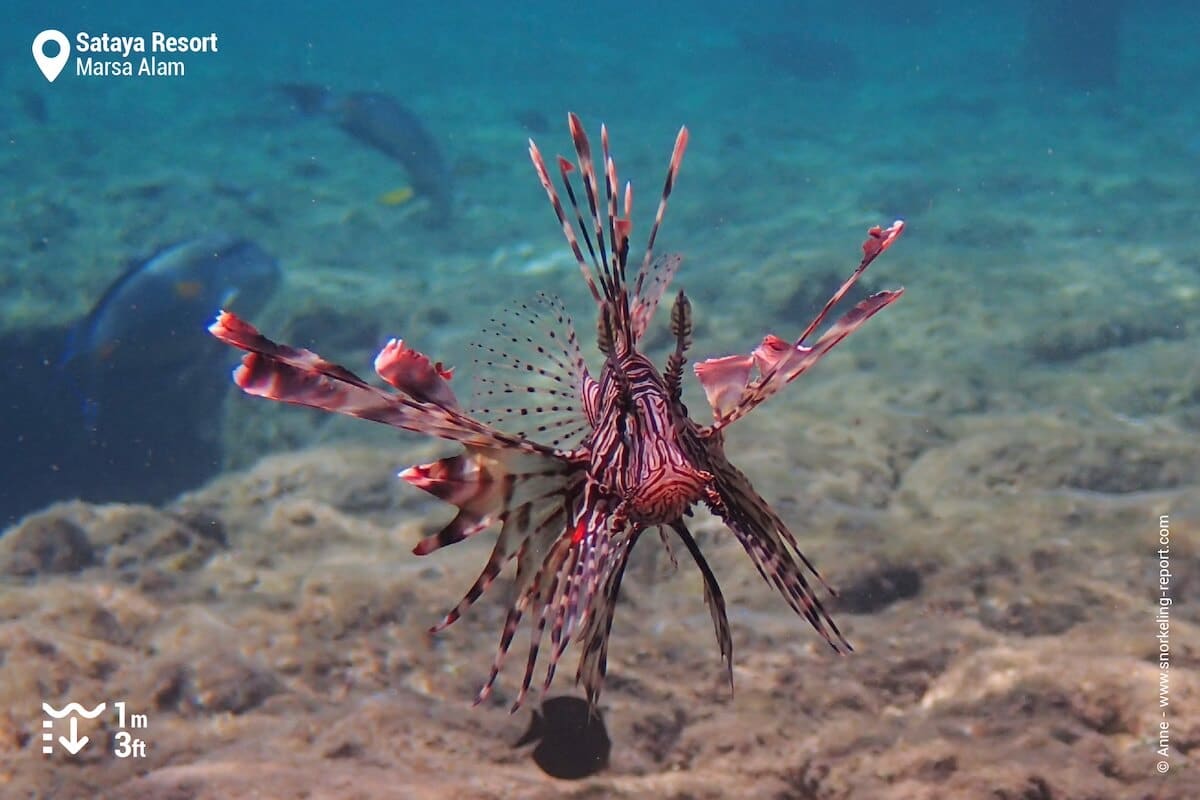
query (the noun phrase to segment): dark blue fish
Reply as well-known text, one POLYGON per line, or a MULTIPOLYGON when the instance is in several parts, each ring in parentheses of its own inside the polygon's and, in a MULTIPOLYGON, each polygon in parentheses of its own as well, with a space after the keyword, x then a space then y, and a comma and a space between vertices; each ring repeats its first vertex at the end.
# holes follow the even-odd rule
POLYGON ((451 173, 436 141, 417 115, 390 95, 376 92, 354 92, 339 97, 323 87, 301 84, 284 84, 279 89, 293 101, 301 112, 308 114, 325 114, 331 116, 346 133, 397 161, 405 168, 415 192, 430 202, 429 224, 440 228, 451 220, 453 201, 453 183, 451 173))
POLYGON ((115 378, 122 381, 130 375, 181 369, 200 362, 199 356, 208 352, 205 328, 215 308, 237 308, 249 312, 261 308, 272 295, 282 276, 277 262, 254 242, 222 234, 211 234, 167 246, 144 262, 135 263, 111 284, 85 318, 71 332, 59 366, 70 382, 83 388, 86 418, 94 422, 106 384, 115 378))

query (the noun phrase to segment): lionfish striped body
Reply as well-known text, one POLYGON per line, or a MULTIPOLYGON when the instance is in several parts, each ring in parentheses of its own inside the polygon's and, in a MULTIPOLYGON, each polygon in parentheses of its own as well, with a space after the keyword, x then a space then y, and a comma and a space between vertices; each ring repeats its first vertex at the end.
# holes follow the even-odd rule
POLYGON ((234 381, 249 394, 363 418, 462 443, 465 452, 403 471, 400 477, 459 508, 449 525, 418 543, 413 551, 421 556, 500 524, 496 545, 476 582, 433 631, 450 626, 489 587, 509 560, 517 559, 515 584, 496 659, 476 702, 487 698, 522 619, 533 619, 523 683, 512 708, 519 708, 529 689, 548 628, 550 649, 543 687, 549 687, 557 664, 572 639, 583 643, 576 679, 595 704, 606 670, 607 643, 622 576, 640 534, 656 527, 666 544, 669 531, 679 537, 699 569, 727 676, 732 685, 732 641, 719 585, 684 521, 696 504, 705 505, 731 529, 762 575, 839 652, 850 649, 805 574, 821 579, 782 520, 724 455, 723 431, 813 365, 838 342, 900 296, 902 290, 875 293, 838 319, 810 346, 803 344, 868 267, 901 233, 904 223, 869 230, 860 264, 794 343, 770 335, 749 355, 709 359, 693 366, 714 413, 711 425, 692 421, 680 397, 692 327, 691 306, 681 290, 670 314, 675 347, 662 373, 639 351, 638 345, 681 259, 674 254, 653 258, 654 243, 689 139, 686 128, 679 132, 641 267, 631 287, 627 279, 632 191, 627 183, 621 199, 606 129, 601 130, 604 199, 589 143, 578 118, 571 113, 569 123, 578 161, 557 160, 573 221, 563 205, 537 146, 530 140, 530 156, 599 311, 598 342, 605 361, 596 378, 589 373, 569 319, 558 301, 544 296, 496 321, 479 347, 483 411, 463 410, 449 384, 450 371, 394 339, 377 356, 375 370, 395 391, 383 390, 309 351, 276 344, 233 315, 223 311, 209 330, 220 340, 247 351, 234 381), (580 174, 587 211, 581 207, 570 175, 580 174))

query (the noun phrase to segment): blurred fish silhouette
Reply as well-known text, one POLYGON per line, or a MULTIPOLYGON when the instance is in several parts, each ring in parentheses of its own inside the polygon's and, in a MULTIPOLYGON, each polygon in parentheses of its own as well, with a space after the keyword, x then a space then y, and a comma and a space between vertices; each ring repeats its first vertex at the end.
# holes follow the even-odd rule
POLYGON ((162 503, 210 478, 219 471, 223 456, 220 420, 226 388, 217 376, 227 370, 230 357, 203 330, 214 304, 229 303, 244 309, 260 309, 269 299, 282 277, 276 261, 253 242, 229 236, 209 235, 169 245, 148 259, 134 264, 116 279, 86 316, 72 327, 23 328, 0 333, 0 442, 4 442, 4 456, 0 458, 0 531, 23 515, 52 502, 73 498, 99 503, 118 502, 162 503))
POLYGON ((41 93, 28 90, 19 90, 16 94, 18 104, 24 112, 28 119, 39 125, 43 125, 49 122, 49 115, 44 95, 41 93))
POLYGON ((339 96, 324 87, 305 84, 283 84, 279 88, 303 114, 330 116, 348 135, 397 161, 405 168, 415 192, 429 201, 431 210, 426 219, 432 227, 442 227, 451 220, 453 200, 452 177, 441 151, 431 133, 414 113, 390 95, 376 92, 355 92, 339 96))
POLYGON ((519 747, 538 742, 532 753, 533 760, 545 773, 560 779, 575 780, 590 776, 607 767, 612 745, 599 711, 582 698, 563 695, 549 698, 544 701, 539 711, 534 711, 528 729, 513 746, 519 747))
POLYGON ((147 260, 135 263, 111 284, 87 316, 70 331, 59 365, 62 373, 83 398, 85 421, 94 428, 103 398, 112 379, 124 384, 135 374, 179 374, 207 360, 200 356, 212 352, 205 329, 212 308, 232 305, 249 313, 263 306, 277 287, 281 274, 277 262, 258 245, 248 240, 223 234, 211 234, 166 246, 147 260))

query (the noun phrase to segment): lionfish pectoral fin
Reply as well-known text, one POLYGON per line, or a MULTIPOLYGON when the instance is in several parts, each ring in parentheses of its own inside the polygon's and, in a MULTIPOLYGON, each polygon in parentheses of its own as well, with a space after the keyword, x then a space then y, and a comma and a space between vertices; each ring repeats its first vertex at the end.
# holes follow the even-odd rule
MULTIPOLYGON (((570 572, 573 565, 572 556, 577 552, 572 543, 572 537, 563 535, 555 541, 534 574, 526 591, 532 599, 536 620, 531 634, 525 669, 520 688, 511 709, 514 713, 525 700, 533 680, 543 635, 554 605, 552 601, 557 595, 566 573, 570 572)), ((549 685, 549 679, 542 688, 543 699, 549 685)), ((552 668, 549 672, 552 677, 552 668)))
POLYGON ((891 246, 903 231, 905 224, 903 220, 896 220, 888 228, 884 229, 879 226, 875 226, 869 229, 867 238, 862 245, 864 256, 863 260, 865 264, 860 269, 865 269, 867 265, 879 255, 891 246))
POLYGON ((717 416, 714 427, 719 429, 741 418, 813 366, 840 342, 864 324, 867 320, 903 295, 903 289, 881 291, 860 302, 831 325, 811 347, 786 343, 783 351, 777 350, 778 337, 768 336, 751 357, 763 370, 761 376, 749 383, 731 409, 717 416))
POLYGON ((718 582, 694 538, 681 519, 675 521, 671 526, 684 543, 701 573, 703 581, 705 603, 709 609, 731 693, 734 687, 733 674, 733 650, 732 637, 728 621, 725 602, 718 582))
POLYGON ((443 530, 422 540, 413 551, 421 556, 477 533, 494 522, 501 522, 501 529, 485 567, 457 605, 431 630, 436 633, 457 621, 493 583, 506 563, 515 558, 517 563, 513 594, 491 670, 476 696, 476 705, 488 699, 524 615, 531 610, 537 619, 524 681, 513 710, 519 707, 527 692, 536 660, 538 643, 546 620, 545 608, 562 580, 561 574, 572 537, 567 531, 572 499, 578 495, 585 476, 577 465, 556 456, 489 447, 468 447, 465 453, 407 469, 401 475, 411 483, 460 508, 459 514, 443 530))
POLYGON ((540 293, 532 302, 515 304, 489 322, 480 341, 474 344, 477 372, 472 414, 498 428, 551 448, 567 450, 577 447, 590 427, 585 398, 592 383, 570 318, 559 298, 540 293))
MULTIPOLYGON (((209 326, 209 332, 220 341, 265 359, 268 372, 273 365, 290 368, 296 372, 321 376, 359 388, 370 389, 369 384, 346 368, 322 358, 312 351, 277 343, 263 335, 252 325, 230 311, 221 311, 214 322, 209 326)), ((235 380, 240 387, 251 393, 257 393, 254 389, 271 390, 269 386, 257 387, 247 373, 253 370, 240 370, 235 373, 235 380)), ((303 404, 302 400, 287 399, 286 402, 297 402, 303 404)), ((273 387, 283 392, 287 387, 273 387)))
POLYGON ((749 382, 754 362, 753 356, 732 355, 723 357, 711 358, 693 365, 693 369, 703 389, 714 414, 714 419, 719 420, 737 407, 749 382))
POLYGON ((436 533, 421 540, 412 551, 417 555, 425 555, 443 547, 470 537, 483 530, 496 520, 494 514, 501 506, 503 482, 490 470, 486 452, 479 448, 468 448, 467 452, 422 465, 414 465, 399 473, 400 478, 442 500, 458 507, 459 512, 452 521, 436 533))
POLYGON ((744 363, 740 361, 725 361, 744 357, 731 357, 698 363, 695 368, 714 409, 714 429, 721 429, 744 416, 812 366, 837 344, 877 313, 902 295, 904 289, 881 291, 860 302, 830 326, 812 347, 803 343, 821 324, 833 308, 857 282, 868 266, 894 243, 904 230, 904 221, 898 220, 886 229, 876 226, 870 229, 863 245, 863 256, 858 266, 826 303, 797 339, 790 343, 775 336, 768 336, 748 359, 759 371, 759 377, 747 381, 735 401, 729 399, 739 375, 723 373, 720 368, 744 363), (710 382, 721 391, 714 393, 709 388, 710 382), (712 373, 707 379, 702 373, 705 368, 712 373), (716 366, 704 367, 715 362, 716 366))
MULTIPOLYGON (((550 454, 552 449, 500 432, 454 408, 406 395, 389 392, 370 384, 346 368, 324 359, 314 352, 274 342, 232 313, 223 311, 209 328, 211 334, 223 342, 248 352, 234 373, 234 381, 247 394, 360 418, 415 432, 473 445, 512 449, 527 453, 550 454)), ((384 358, 385 372, 389 362, 384 358)))
POLYGON ((435 403, 447 408, 458 408, 458 402, 448 382, 453 370, 443 367, 440 362, 434 363, 425 355, 405 345, 403 340, 392 338, 376 357, 374 366, 378 375, 398 390, 419 401, 435 403))
MULTIPOLYGON (((413 550, 417 555, 424 555, 474 535, 498 520, 503 524, 487 563, 464 597, 433 629, 435 633, 454 623, 490 586, 506 563, 520 552, 518 568, 518 595, 514 607, 518 612, 514 625, 520 621, 519 608, 525 593, 523 583, 529 570, 525 551, 544 552, 558 535, 564 514, 564 497, 569 496, 580 479, 574 466, 552 456, 491 447, 468 447, 466 452, 425 465, 414 466, 402 472, 401 478, 460 508, 459 514, 442 530, 420 541, 413 550)), ((503 649, 507 649, 510 632, 503 649)))

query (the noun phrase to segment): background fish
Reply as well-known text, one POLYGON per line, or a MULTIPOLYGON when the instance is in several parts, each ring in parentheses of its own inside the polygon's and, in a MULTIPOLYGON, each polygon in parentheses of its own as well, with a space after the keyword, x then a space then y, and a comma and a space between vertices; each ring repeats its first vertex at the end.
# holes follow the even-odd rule
POLYGON ((40 93, 25 89, 16 92, 16 101, 29 120, 39 125, 43 125, 49 122, 49 114, 44 95, 40 93))
POLYGON ((219 233, 171 244, 144 261, 135 263, 109 286, 86 317, 73 329, 61 361, 64 368, 93 381, 100 373, 132 370, 141 371, 194 361, 198 349, 209 344, 203 330, 213 307, 235 307, 248 312, 262 308, 277 287, 281 274, 277 262, 254 242, 219 233))
POLYGON ((566 695, 547 698, 532 714, 529 727, 513 747, 520 747, 537 742, 530 756, 544 772, 558 779, 577 780, 595 774, 607 767, 611 750, 611 744, 601 712, 580 698, 566 695))
POLYGON ((0 459, 0 526, 48 502, 77 497, 100 502, 123 501, 159 502, 212 476, 221 463, 220 439, 216 434, 224 390, 214 391, 215 378, 230 361, 222 348, 215 347, 204 330, 212 305, 226 303, 245 309, 261 309, 280 281, 280 268, 273 258, 253 242, 225 235, 209 235, 171 245, 127 270, 109 286, 90 312, 74 327, 28 329, 0 337, 0 392, 5 407, 0 419, 0 441, 6 442, 5 458, 0 459))
POLYGON ((355 92, 339 96, 322 87, 303 84, 284 84, 279 89, 292 100, 300 111, 307 114, 322 114, 331 116, 341 129, 357 140, 370 146, 402 164, 416 193, 428 199, 431 208, 426 220, 434 227, 445 226, 452 217, 453 195, 452 176, 436 140, 415 113, 388 94, 377 92, 355 92))

